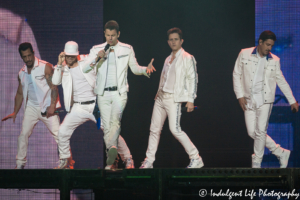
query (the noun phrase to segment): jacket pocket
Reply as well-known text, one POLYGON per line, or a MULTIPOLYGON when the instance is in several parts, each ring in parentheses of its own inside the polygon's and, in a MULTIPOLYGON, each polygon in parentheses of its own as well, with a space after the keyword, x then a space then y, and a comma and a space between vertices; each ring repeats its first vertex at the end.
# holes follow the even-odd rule
POLYGON ((128 56, 130 54, 125 54, 127 55, 122 55, 118 56, 118 58, 122 58, 128 56))
POLYGON ((35 76, 35 80, 37 85, 43 87, 47 85, 47 82, 44 75, 40 75, 42 76, 35 76))
POLYGON ((243 59, 241 62, 242 67, 246 67, 249 66, 251 61, 250 61, 247 59, 243 59))
POLYGON ((268 67, 267 65, 266 73, 266 77, 270 78, 274 78, 276 75, 276 66, 274 65, 269 65, 268 67))

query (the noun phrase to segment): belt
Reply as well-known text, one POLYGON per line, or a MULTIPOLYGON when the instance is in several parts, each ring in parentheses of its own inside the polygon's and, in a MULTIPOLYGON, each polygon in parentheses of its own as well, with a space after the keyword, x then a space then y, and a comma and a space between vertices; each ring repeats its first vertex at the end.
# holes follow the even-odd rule
POLYGON ((91 100, 93 101, 80 102, 75 102, 74 100, 74 103, 78 103, 82 105, 85 105, 95 103, 95 100, 91 100))
POLYGON ((113 86, 115 87, 109 87, 104 89, 104 91, 116 91, 117 90, 117 86, 113 86))

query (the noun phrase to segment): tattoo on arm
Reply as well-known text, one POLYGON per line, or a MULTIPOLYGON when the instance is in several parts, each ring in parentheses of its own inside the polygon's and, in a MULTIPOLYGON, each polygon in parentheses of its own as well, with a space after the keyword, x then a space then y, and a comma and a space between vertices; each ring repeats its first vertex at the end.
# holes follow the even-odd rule
POLYGON ((58 89, 56 85, 53 85, 52 80, 53 74, 53 70, 51 66, 48 66, 48 69, 46 69, 45 77, 48 85, 49 85, 49 86, 51 90, 51 104, 54 104, 55 105, 57 101, 58 93, 58 89))

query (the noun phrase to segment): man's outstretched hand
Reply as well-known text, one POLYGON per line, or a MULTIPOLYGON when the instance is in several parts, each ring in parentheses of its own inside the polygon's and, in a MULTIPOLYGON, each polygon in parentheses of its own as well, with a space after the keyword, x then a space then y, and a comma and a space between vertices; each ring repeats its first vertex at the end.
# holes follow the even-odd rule
POLYGON ((1 121, 6 121, 8 119, 13 118, 13 122, 15 123, 16 114, 14 113, 11 114, 3 118, 1 121))
POLYGON ((154 60, 154 59, 153 57, 150 63, 149 63, 147 68, 146 73, 149 74, 153 73, 155 70, 156 72, 156 70, 152 64, 154 60))

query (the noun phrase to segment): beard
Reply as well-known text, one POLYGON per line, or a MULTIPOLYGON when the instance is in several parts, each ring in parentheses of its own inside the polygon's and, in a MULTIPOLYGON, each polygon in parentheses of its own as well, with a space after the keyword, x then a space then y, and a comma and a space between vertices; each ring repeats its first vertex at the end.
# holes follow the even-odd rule
POLYGON ((66 60, 66 63, 68 66, 72 66, 77 62, 77 58, 76 60, 69 62, 66 60))

